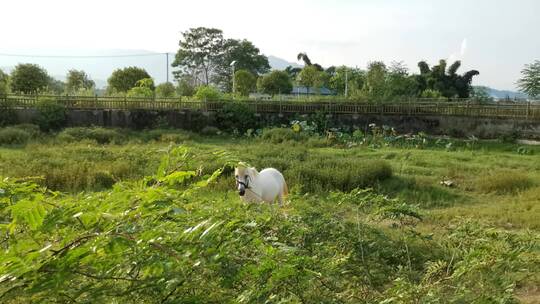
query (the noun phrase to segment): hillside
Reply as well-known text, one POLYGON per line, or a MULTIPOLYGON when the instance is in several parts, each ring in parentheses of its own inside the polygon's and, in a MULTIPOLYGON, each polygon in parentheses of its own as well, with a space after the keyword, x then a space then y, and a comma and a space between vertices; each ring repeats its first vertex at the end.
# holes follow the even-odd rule
MULTIPOLYGON (((166 67, 167 59, 165 53, 159 53, 145 50, 123 49, 108 49, 94 50, 90 49, 70 50, 49 50, 9 49, 0 49, 0 54, 21 54, 26 56, 4 56, 0 55, 0 69, 9 73, 18 63, 34 63, 43 67, 55 78, 59 80, 64 80, 67 73, 70 69, 78 69, 86 71, 95 82, 98 88, 102 88, 106 86, 106 82, 111 73, 116 69, 129 66, 136 66, 141 67, 147 70, 157 83, 161 83, 166 81, 166 67), (28 56, 38 54, 43 57, 28 56), (97 57, 99 56, 109 56, 107 57, 97 57)), ((297 67, 301 67, 301 65, 273 56, 268 56, 272 69, 283 69, 290 65, 297 67)), ((175 52, 170 52, 168 55, 169 65, 174 61, 175 52)), ((169 80, 174 79, 172 74, 173 68, 169 67, 169 80)))
POLYGON ((526 99, 527 95, 523 93, 519 92, 512 91, 506 90, 499 90, 495 89, 485 86, 476 86, 476 88, 480 88, 485 90, 488 94, 491 97, 497 99, 526 99))
MULTIPOLYGON (((174 61, 175 53, 160 53, 146 50, 128 49, 79 49, 75 50, 49 49, 40 50, 26 49, 0 49, 0 69, 8 73, 19 63, 34 63, 44 67, 55 79, 64 80, 67 73, 70 69, 77 69, 86 71, 95 82, 98 88, 104 88, 111 73, 116 69, 131 66, 137 66, 146 69, 158 84, 167 80, 167 55, 169 65, 174 61), (14 54, 26 56, 6 56, 1 54, 14 54)), ((527 98, 524 94, 512 91, 494 89, 489 87, 481 86, 486 89, 490 96, 497 99, 512 98, 527 98)), ((271 68, 275 70, 282 70, 288 66, 303 67, 296 62, 292 62, 282 58, 270 55, 268 58, 271 68)), ((169 67, 169 81, 174 79, 172 72, 175 68, 169 67)))

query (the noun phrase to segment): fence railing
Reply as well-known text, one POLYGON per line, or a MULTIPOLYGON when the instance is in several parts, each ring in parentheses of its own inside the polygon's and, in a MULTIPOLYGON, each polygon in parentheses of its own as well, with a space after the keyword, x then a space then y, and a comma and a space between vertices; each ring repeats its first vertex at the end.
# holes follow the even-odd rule
MULTIPOLYGON (((343 101, 316 101, 312 102, 306 101, 243 101, 247 106, 256 113, 294 113, 307 114, 319 112, 342 114, 417 115, 463 116, 476 117, 510 118, 534 120, 540 120, 540 102, 536 101, 507 103, 479 103, 473 100, 461 99, 444 101, 436 100, 411 100, 400 102, 378 103, 343 101)), ((176 98, 138 98, 83 96, 7 95, 0 98, 0 102, 16 108, 35 108, 40 100, 52 99, 59 103, 63 104, 69 109, 97 109, 172 111, 192 110, 211 111, 219 111, 228 101, 195 101, 176 98)))

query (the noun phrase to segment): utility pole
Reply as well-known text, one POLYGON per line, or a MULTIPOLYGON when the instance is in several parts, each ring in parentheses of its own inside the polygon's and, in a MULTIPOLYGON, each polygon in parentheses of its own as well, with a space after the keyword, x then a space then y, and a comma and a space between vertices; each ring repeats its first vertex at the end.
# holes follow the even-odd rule
POLYGON ((345 67, 345 95, 346 99, 348 95, 348 69, 349 68, 345 67))
POLYGON ((169 81, 169 61, 168 54, 170 53, 165 53, 166 59, 166 80, 168 84, 169 81))
POLYGON ((232 89, 233 97, 234 99, 235 88, 236 90, 235 73, 235 68, 236 60, 235 60, 231 62, 230 65, 232 69, 232 89))

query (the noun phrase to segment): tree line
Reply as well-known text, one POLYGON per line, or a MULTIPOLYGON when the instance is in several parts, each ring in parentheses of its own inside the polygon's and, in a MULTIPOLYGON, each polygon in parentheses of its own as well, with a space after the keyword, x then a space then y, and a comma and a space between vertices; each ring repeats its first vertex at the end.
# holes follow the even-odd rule
MULTIPOLYGON (((442 60, 431 66, 425 61, 418 62, 418 73, 411 73, 403 62, 393 62, 386 64, 381 61, 370 62, 365 69, 342 66, 324 68, 310 59, 307 53, 302 52, 297 55, 297 59, 305 64, 302 68, 289 66, 283 70, 271 70, 268 58, 251 42, 245 39, 235 39, 225 38, 221 29, 198 27, 183 32, 179 44, 179 49, 172 64, 176 85, 169 82, 156 85, 146 70, 138 67, 128 67, 115 70, 108 79, 107 95, 118 95, 134 97, 154 97, 194 96, 199 99, 217 99, 228 93, 229 97, 246 96, 254 92, 271 95, 290 94, 294 85, 305 87, 308 94, 318 94, 321 88, 327 88, 337 95, 352 99, 377 101, 410 98, 456 98, 485 97, 485 92, 477 90, 472 86, 473 77, 479 75, 479 71, 473 69, 460 74, 461 61, 449 62, 442 60)), ((95 82, 82 70, 71 70, 67 73, 65 82, 53 79, 44 69, 34 64, 18 64, 9 76, 0 70, 0 94, 48 92, 55 94, 95 94, 95 82)), ((517 83, 520 89, 533 98, 540 95, 540 60, 532 64, 526 65, 522 72, 523 76, 517 83)))

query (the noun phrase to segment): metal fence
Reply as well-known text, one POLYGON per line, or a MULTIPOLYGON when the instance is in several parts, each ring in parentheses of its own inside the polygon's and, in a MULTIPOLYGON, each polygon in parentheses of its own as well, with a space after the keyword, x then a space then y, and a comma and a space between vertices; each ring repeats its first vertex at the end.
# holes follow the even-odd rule
MULTIPOLYGON (((442 100, 432 100, 418 99, 398 102, 375 103, 365 102, 356 102, 348 100, 324 101, 278 101, 258 100, 243 101, 248 107, 257 113, 294 113, 307 114, 319 112, 342 114, 412 115, 416 116, 425 115, 460 116, 494 118, 509 118, 533 120, 540 120, 540 102, 528 101, 530 102, 482 103, 466 99, 440 101, 442 100)), ((64 105, 69 109, 106 109, 129 110, 173 111, 191 110, 217 111, 230 101, 197 101, 178 98, 139 98, 84 96, 20 95, 7 95, 0 98, 0 102, 16 108, 35 108, 41 100, 53 100, 64 105)))

